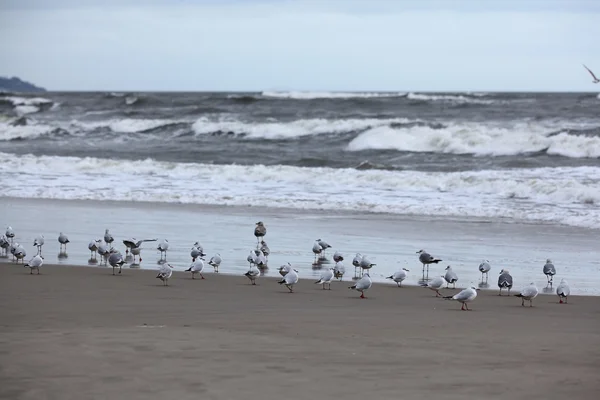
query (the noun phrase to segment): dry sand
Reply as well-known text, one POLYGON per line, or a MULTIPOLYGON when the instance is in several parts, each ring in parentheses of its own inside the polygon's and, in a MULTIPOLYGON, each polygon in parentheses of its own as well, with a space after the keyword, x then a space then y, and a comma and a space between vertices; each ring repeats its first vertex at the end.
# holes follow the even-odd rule
POLYGON ((109 268, 44 266, 41 275, 31 276, 24 267, 0 262, 1 339, 0 344, 0 399, 73 400, 98 399, 343 399, 596 399, 600 384, 600 297, 571 297, 568 305, 559 305, 555 296, 538 296, 533 308, 521 307, 518 297, 499 297, 492 291, 482 291, 469 312, 461 312, 459 304, 434 297, 432 292, 422 288, 399 288, 389 285, 375 285, 364 300, 347 288, 351 282, 333 283, 331 291, 324 291, 311 280, 301 279, 293 295, 271 278, 263 278, 254 287, 242 276, 206 274, 206 280, 192 280, 185 272, 175 272, 169 287, 163 287, 153 271, 125 270, 121 276, 112 276, 109 268))

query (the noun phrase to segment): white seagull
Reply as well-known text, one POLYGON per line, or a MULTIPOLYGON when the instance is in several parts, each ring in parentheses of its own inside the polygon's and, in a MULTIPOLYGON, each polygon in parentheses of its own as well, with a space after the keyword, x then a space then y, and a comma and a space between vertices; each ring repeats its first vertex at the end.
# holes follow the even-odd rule
POLYGON ((532 307, 532 300, 537 296, 539 292, 535 284, 536 283, 531 282, 529 286, 526 287, 521 290, 520 294, 514 295, 517 297, 521 297, 522 299, 522 306, 526 305, 524 304, 525 300, 529 300, 530 304, 530 307, 532 307))
POLYGON ((37 247, 38 253, 40 256, 42 253, 42 247, 45 241, 43 235, 38 235, 34 240, 33 246, 37 247))
POLYGON ((401 283, 405 280, 407 276, 407 272, 409 272, 409 270, 405 268, 400 269, 402 270, 397 271, 392 275, 386 278, 386 279, 390 279, 397 283, 397 287, 401 287, 401 283))
POLYGON ((453 288, 455 288, 456 283, 458 279, 458 277, 456 273, 452 270, 451 266, 447 266, 445 271, 447 271, 444 277, 447 283, 448 288, 449 284, 453 284, 453 288))
POLYGON ((251 282, 252 285, 256 285, 256 281, 260 276, 260 270, 255 266, 257 265, 251 265, 249 270, 244 274, 251 282))
POLYGON ((427 283, 426 284, 422 284, 423 287, 427 287, 431 290, 436 292, 436 297, 441 297, 441 292, 440 294, 439 289, 443 286, 445 281, 444 276, 440 276, 432 279, 427 283))
POLYGON ((290 268, 290 269, 286 275, 277 283, 281 284, 285 284, 291 294, 293 291, 293 286, 298 282, 299 278, 298 273, 292 268, 290 268))
POLYGON ((161 280, 163 282, 164 286, 168 286, 168 281, 169 279, 172 275, 172 269, 173 267, 169 264, 167 263, 162 265, 159 269, 158 275, 155 277, 161 280))
POLYGON ((319 280, 314 283, 317 284, 321 284, 323 289, 325 289, 325 286, 328 285, 328 290, 331 290, 331 281, 333 280, 334 276, 334 268, 330 268, 323 271, 322 272, 319 280))
POLYGON ((202 273, 204 267, 204 263, 202 259, 200 258, 199 258, 195 260, 197 261, 192 262, 190 266, 185 272, 191 272, 192 274, 192 279, 195 279, 195 274, 200 274, 201 278, 201 279, 205 279, 202 273))
POLYGON ((566 280, 563 278, 557 288, 556 292, 559 297, 559 301, 562 305, 562 303, 567 303, 568 297, 570 293, 570 288, 566 280))
POLYGON ((368 290, 372 286, 372 282, 370 277, 369 272, 365 272, 360 280, 357 281, 356 284, 348 288, 351 289, 356 290, 360 292, 361 294, 360 298, 366 298, 366 296, 364 296, 364 292, 368 290))
POLYGON ((473 301, 477 296, 477 291, 478 289, 472 286, 465 289, 453 296, 447 296, 443 298, 455 300, 462 303, 461 310, 465 310, 470 311, 466 303, 473 301))
POLYGON ((219 271, 219 267, 222 261, 222 259, 219 253, 216 253, 216 255, 212 257, 211 258, 208 263, 209 265, 213 266, 214 270, 214 272, 218 273, 219 271))
POLYGON ((480 263, 478 268, 481 273, 482 274, 481 279, 483 282, 483 277, 485 273, 486 279, 486 283, 488 279, 488 274, 491 269, 491 267, 488 260, 485 260, 480 263))
POLYGON ((343 261, 337 261, 334 267, 334 277, 341 280, 342 279, 344 274, 345 274, 345 267, 342 262, 343 261))
POLYGON ((40 272, 40 268, 43 264, 43 257, 39 254, 35 256, 27 263, 23 266, 30 268, 30 274, 33 274, 33 269, 37 270, 37 273, 39 276, 40 272))
POLYGON ((58 240, 60 244, 60 252, 65 252, 66 254, 66 244, 70 242, 67 236, 62 232, 60 232, 58 239, 58 240))

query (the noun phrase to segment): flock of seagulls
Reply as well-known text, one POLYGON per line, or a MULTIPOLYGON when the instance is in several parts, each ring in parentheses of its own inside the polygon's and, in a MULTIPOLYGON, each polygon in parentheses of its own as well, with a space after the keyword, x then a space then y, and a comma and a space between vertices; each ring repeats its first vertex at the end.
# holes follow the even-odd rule
MULTIPOLYGON (((174 267, 167 261, 168 239, 139 239, 132 238, 123 240, 126 250, 126 258, 113 245, 115 239, 107 228, 102 239, 89 241, 90 261, 95 259, 99 253, 104 264, 112 266, 112 275, 122 274, 122 266, 130 259, 141 262, 141 251, 143 243, 158 242, 156 249, 160 252, 159 269, 156 277, 166 286, 172 276, 174 267)), ((455 289, 459 278, 450 265, 446 266, 444 275, 428 277, 430 264, 439 264, 443 259, 434 257, 422 248, 416 252, 423 267, 423 281, 420 285, 435 292, 435 296, 461 303, 461 310, 470 310, 468 304, 476 299, 479 289, 472 285, 451 296, 443 296, 439 291, 445 287, 455 289)), ((257 222, 255 226, 256 248, 251 250, 247 258, 249 268, 245 275, 253 286, 267 266, 270 250, 265 240, 267 230, 263 222, 257 222)), ((352 261, 357 281, 348 288, 360 292, 360 298, 366 298, 365 294, 372 286, 370 270, 377 265, 370 261, 367 255, 357 252, 352 261)), ((319 279, 314 283, 322 286, 322 290, 331 290, 331 284, 335 279, 342 280, 345 273, 344 255, 337 250, 333 256, 334 266, 322 270, 319 279)), ((25 247, 15 242, 15 232, 10 225, 0 237, 0 248, 3 256, 7 257, 10 251, 15 262, 22 262, 26 255, 25 247)), ((204 280, 205 256, 204 250, 200 242, 194 242, 190 252, 192 262, 185 272, 190 272, 193 280, 197 275, 204 280)), ((277 269, 282 278, 277 283, 285 286, 291 294, 299 280, 299 271, 288 262, 277 269)), ((30 274, 36 272, 39 276, 44 260, 42 249, 45 243, 44 236, 39 234, 32 242, 38 253, 24 266, 30 269, 30 274)), ((314 266, 328 262, 324 252, 333 247, 322 239, 317 239, 313 244, 312 250, 315 256, 314 266)), ((531 308, 533 305, 533 299, 540 293, 533 281, 514 296, 522 298, 522 307, 527 300, 531 308)), ((505 288, 509 296, 513 285, 513 278, 507 268, 500 270, 498 279, 499 297, 505 288)), ((563 278, 555 291, 561 303, 567 303, 570 290, 568 283, 563 278)), ((552 286, 556 270, 551 260, 547 259, 542 269, 543 274, 547 277, 548 286, 552 286)), ((396 283, 399 288, 407 278, 409 270, 405 267, 386 277, 396 283)), ((487 282, 489 273, 492 268, 489 260, 483 260, 478 267, 482 281, 487 282)), ((71 242, 64 233, 60 232, 58 239, 60 247, 59 257, 66 254, 67 244, 71 242)), ((220 254, 216 253, 208 262, 215 273, 219 273, 219 267, 223 261, 220 254)))

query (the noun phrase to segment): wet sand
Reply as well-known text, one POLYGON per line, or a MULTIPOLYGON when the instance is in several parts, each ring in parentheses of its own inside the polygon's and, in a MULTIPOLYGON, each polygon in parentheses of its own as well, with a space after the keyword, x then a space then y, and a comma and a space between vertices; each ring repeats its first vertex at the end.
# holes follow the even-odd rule
MULTIPOLYGON (((246 258, 257 242, 253 234, 254 224, 261 219, 268 226, 266 239, 271 250, 267 276, 277 276, 277 266, 290 262, 306 277, 317 278, 321 272, 312 266, 314 256, 311 250, 314 241, 319 237, 332 245, 327 257, 337 250, 344 253, 347 275, 353 275, 351 260, 357 252, 368 255, 371 261, 377 264, 370 276, 380 282, 403 266, 410 270, 405 285, 417 285, 422 278, 422 267, 415 252, 422 248, 444 261, 430 268, 430 277, 443 274, 445 267, 450 264, 459 277, 458 286, 463 287, 480 282, 479 263, 486 259, 490 261, 489 287, 495 290, 498 274, 502 268, 509 268, 517 288, 534 281, 542 289, 547 283, 542 271, 546 258, 551 258, 557 268, 556 283, 562 278, 568 279, 574 294, 600 295, 600 261, 597 250, 600 239, 600 231, 560 226, 508 223, 496 220, 435 218, 344 212, 328 212, 252 207, 229 207, 133 202, 45 200, 0 198, 0 223, 14 227, 17 241, 26 247, 28 260, 36 251, 32 242, 39 233, 45 235, 46 242, 43 251, 49 264, 85 265, 90 257, 87 245, 91 240, 103 238, 105 228, 109 228, 115 239, 114 245, 124 253, 123 238, 168 238, 170 246, 167 256, 170 263, 180 269, 188 268, 190 261, 190 248, 195 241, 200 241, 209 257, 219 252, 224 260, 219 271, 226 273, 241 274, 248 270, 246 258), (58 234, 62 231, 69 235, 68 258, 58 257, 58 234)), ((143 247, 141 269, 156 269, 159 256, 155 243, 145 243, 143 247)))
POLYGON ((567 305, 557 304, 557 296, 541 295, 534 300, 534 308, 522 307, 517 297, 499 297, 492 291, 481 291, 470 312, 460 311, 460 304, 437 298, 427 288, 374 285, 363 301, 347 282, 335 282, 330 292, 322 290, 309 279, 301 279, 292 295, 272 278, 264 277, 253 287, 244 276, 207 273, 205 280, 192 280, 185 272, 175 271, 168 287, 163 287, 153 271, 124 269, 122 276, 112 276, 109 268, 46 265, 39 276, 29 274, 27 268, 4 262, 0 264, 1 333, 0 338, 0 398, 5 399, 222 399, 399 399, 592 399, 600 388, 600 297, 571 296, 567 305))

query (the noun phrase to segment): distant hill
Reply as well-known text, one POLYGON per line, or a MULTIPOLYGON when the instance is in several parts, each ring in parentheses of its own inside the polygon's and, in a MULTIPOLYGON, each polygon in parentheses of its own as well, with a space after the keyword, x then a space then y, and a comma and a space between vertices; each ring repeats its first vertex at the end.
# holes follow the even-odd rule
POLYGON ((17 77, 8 78, 0 77, 0 92, 46 92, 46 89, 36 86, 28 82, 22 80, 17 77))

